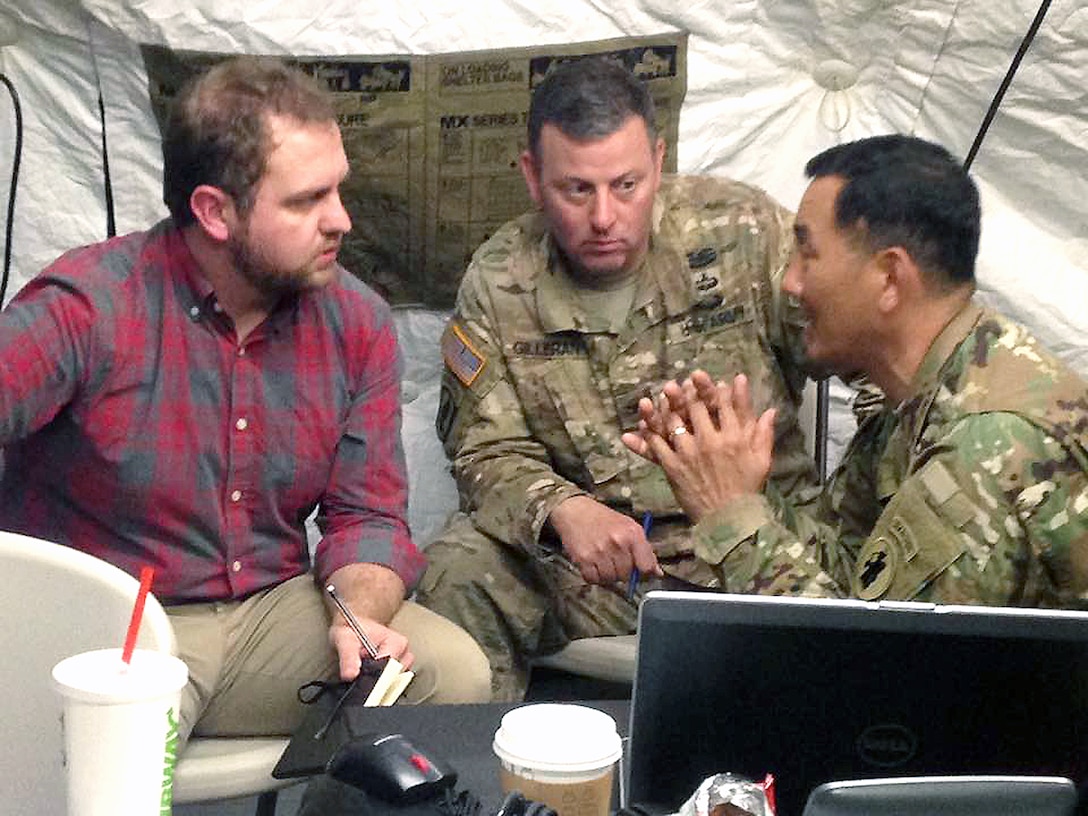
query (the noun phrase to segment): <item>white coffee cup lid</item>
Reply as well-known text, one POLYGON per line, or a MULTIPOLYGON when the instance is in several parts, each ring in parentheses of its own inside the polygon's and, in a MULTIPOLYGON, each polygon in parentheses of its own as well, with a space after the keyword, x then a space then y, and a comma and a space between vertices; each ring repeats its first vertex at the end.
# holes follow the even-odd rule
POLYGON ((576 773, 605 768, 616 762, 622 756, 622 747, 614 719, 604 712, 585 706, 560 703, 542 703, 522 706, 505 713, 494 738, 493 749, 499 759, 510 764, 542 771, 576 773))
POLYGON ((183 661, 167 653, 141 649, 134 650, 129 665, 122 663, 122 649, 114 648, 86 652, 71 656, 57 663, 52 670, 54 687, 68 697, 92 704, 109 704, 153 699, 178 692, 188 680, 188 668, 183 661))

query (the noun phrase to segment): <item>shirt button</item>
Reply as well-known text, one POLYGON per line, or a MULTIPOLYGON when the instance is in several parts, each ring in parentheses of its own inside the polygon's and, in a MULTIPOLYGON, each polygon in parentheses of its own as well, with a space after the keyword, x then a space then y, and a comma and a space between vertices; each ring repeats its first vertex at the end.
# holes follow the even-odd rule
POLYGON ((633 492, 631 486, 623 486, 620 491, 621 495, 625 498, 630 498, 633 492))
POLYGON ((239 348, 237 353, 241 358, 241 356, 245 356, 245 348, 244 346, 239 348))
POLYGON ((237 502, 241 499, 242 495, 242 491, 238 490, 234 490, 230 495, 231 501, 237 502))
POLYGON ((231 567, 232 571, 236 573, 240 571, 242 567, 241 561, 236 560, 232 562, 231 567))
POLYGON ((200 314, 200 308, 194 305, 189 309, 189 313, 192 319, 198 318, 200 314))
POLYGON ((246 429, 248 425, 247 419, 243 418, 239 418, 236 422, 236 430, 242 431, 246 429))

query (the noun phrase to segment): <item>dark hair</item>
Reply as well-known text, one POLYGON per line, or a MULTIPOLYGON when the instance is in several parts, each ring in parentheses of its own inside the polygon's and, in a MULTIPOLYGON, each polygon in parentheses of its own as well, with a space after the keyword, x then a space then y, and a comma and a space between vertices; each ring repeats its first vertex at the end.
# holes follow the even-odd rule
POLYGON ((334 121, 335 114, 330 95, 318 86, 309 76, 272 58, 237 57, 216 64, 185 86, 173 103, 163 140, 164 168, 164 201, 178 227, 183 227, 194 222, 189 202, 193 189, 202 184, 214 185, 229 194, 243 215, 252 207, 254 189, 263 174, 271 148, 266 127, 266 117, 271 114, 287 116, 302 122, 334 121))
POLYGON ((808 178, 836 176, 845 180, 835 202, 836 227, 851 232, 872 252, 892 246, 902 246, 932 281, 946 285, 973 283, 981 220, 978 189, 962 165, 944 147, 912 136, 888 135, 863 139, 833 147, 812 158, 804 167, 808 178))
POLYGON ((620 129, 632 115, 639 116, 645 123, 651 142, 656 139, 655 111, 652 98, 646 85, 619 62, 604 57, 594 56, 564 62, 551 70, 534 92, 531 99, 528 123, 528 140, 530 152, 537 157, 542 127, 546 124, 553 124, 566 136, 580 140, 606 137, 620 129))

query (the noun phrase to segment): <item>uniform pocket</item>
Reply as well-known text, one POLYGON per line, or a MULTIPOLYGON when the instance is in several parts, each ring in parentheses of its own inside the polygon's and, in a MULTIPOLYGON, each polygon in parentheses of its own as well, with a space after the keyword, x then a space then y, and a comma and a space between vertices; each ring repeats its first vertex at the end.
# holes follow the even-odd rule
POLYGON ((589 379, 574 376, 568 365, 558 362, 547 367, 542 383, 569 440, 572 465, 579 466, 587 472, 595 485, 600 485, 614 479, 626 466, 626 457, 618 450, 619 442, 616 416, 605 404, 589 379))

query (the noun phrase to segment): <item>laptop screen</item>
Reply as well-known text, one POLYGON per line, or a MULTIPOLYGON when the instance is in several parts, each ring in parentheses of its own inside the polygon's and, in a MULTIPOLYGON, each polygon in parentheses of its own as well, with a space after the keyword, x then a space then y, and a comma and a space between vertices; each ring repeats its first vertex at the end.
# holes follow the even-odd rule
POLYGON ((631 709, 627 801, 657 812, 674 812, 706 776, 731 771, 760 781, 769 772, 775 776, 779 816, 799 816, 810 790, 825 782, 848 779, 966 773, 1052 775, 1088 782, 1088 613, 901 603, 777 598, 704 593, 656 592, 648 594, 640 610, 637 667, 631 709))

